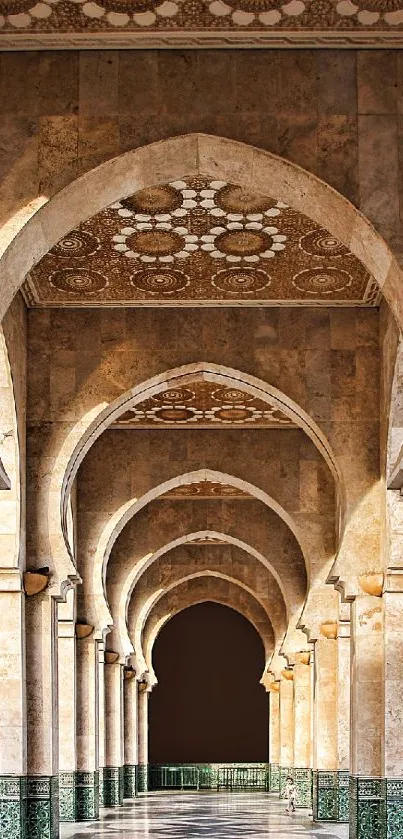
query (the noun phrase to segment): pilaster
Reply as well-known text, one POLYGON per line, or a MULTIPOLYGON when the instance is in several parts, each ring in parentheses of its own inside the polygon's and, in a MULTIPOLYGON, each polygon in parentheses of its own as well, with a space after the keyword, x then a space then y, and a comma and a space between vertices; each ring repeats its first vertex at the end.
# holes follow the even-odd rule
POLYGON ((98 649, 92 633, 93 627, 88 625, 80 624, 77 628, 77 759, 76 786, 76 821, 84 821, 97 819, 99 815, 99 773, 98 769, 99 749, 98 703, 99 699, 98 680, 99 676, 98 655, 98 649))
POLYGON ((321 635, 315 643, 314 658, 314 691, 313 714, 313 812, 315 820, 324 821, 338 821, 338 790, 337 687, 337 623, 326 621, 321 625, 321 635))
POLYGON ((294 780, 297 790, 297 802, 299 807, 311 807, 312 803, 311 788, 312 784, 311 757, 311 674, 309 663, 309 653, 307 653, 307 663, 296 663, 294 667, 294 754, 293 762, 294 770, 294 780))
POLYGON ((279 769, 280 761, 280 686, 279 682, 272 682, 269 687, 269 752, 270 764, 269 787, 271 792, 279 792, 280 786, 280 773, 279 769))
POLYGON ((280 792, 279 790, 280 798, 284 798, 284 787, 287 776, 293 774, 294 731, 293 690, 293 674, 291 669, 286 669, 283 673, 280 683, 280 792))
POLYGON ((138 792, 147 792, 148 784, 148 710, 149 690, 147 684, 143 682, 139 684, 138 689, 138 780, 138 792))
POLYGON ((105 728, 106 732, 105 749, 106 764, 103 771, 103 787, 104 805, 109 807, 117 806, 123 802, 123 668, 118 659, 118 654, 111 651, 105 651, 105 728))
POLYGON ((135 677, 135 673, 133 669, 126 669, 124 675, 124 798, 134 798, 137 793, 137 772, 136 768, 138 763, 138 694, 137 683, 135 677))
MULTIPOLYGON (((61 822, 72 822, 76 821, 75 792, 76 746, 76 653, 75 624, 72 603, 58 603, 58 670, 59 692, 59 805, 61 822)), ((69 590, 67 597, 68 601, 74 600, 74 590, 69 590)))

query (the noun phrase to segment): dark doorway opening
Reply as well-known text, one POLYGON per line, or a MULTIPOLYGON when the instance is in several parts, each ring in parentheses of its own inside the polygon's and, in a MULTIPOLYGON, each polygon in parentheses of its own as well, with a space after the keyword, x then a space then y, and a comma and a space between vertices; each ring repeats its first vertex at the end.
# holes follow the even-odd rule
POLYGON ((264 651, 262 642, 253 625, 233 609, 210 601, 187 608, 172 618, 163 628, 154 646, 153 662, 158 682, 150 697, 149 712, 149 760, 151 764, 182 763, 263 762, 268 761, 268 696, 260 682, 264 666, 264 651))

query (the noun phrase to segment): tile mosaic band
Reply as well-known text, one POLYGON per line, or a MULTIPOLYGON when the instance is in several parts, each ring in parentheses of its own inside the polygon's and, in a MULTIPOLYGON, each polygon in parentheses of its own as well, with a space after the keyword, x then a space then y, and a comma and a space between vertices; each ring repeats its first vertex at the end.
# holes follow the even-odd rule
POLYGON ((27 785, 25 777, 3 776, 0 779, 0 836, 12 839, 27 839, 26 835, 27 785))
POLYGON ((91 772, 77 771, 75 775, 76 812, 75 819, 77 822, 86 821, 91 821, 99 818, 99 775, 98 771, 91 772))
POLYGON ((112 767, 108 766, 103 768, 103 806, 108 807, 120 806, 123 802, 123 767, 112 767))
POLYGON ((137 794, 137 765, 127 765, 129 764, 123 766, 123 793, 124 799, 130 799, 134 798, 137 794))
POLYGON ((27 776, 27 802, 26 833, 27 839, 58 839, 59 835, 59 780, 57 776, 27 776))
POLYGON ((280 768, 278 764, 270 764, 270 775, 269 786, 270 792, 275 792, 279 793, 280 785, 280 768))

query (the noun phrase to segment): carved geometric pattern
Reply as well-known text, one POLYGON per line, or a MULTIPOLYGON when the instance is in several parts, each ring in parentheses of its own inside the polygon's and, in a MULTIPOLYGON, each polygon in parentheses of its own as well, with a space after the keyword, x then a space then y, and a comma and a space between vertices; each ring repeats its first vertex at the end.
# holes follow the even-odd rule
POLYGON ((197 304, 234 305, 307 305, 342 304, 373 305, 378 302, 378 293, 372 278, 358 259, 332 235, 307 217, 273 198, 264 197, 223 181, 215 181, 199 176, 142 190, 111 205, 69 233, 44 256, 32 271, 24 286, 24 294, 28 305, 98 305, 102 303, 129 305, 193 305, 197 304))
POLYGON ((314 771, 313 776, 313 807, 314 819, 320 821, 338 821, 338 773, 327 771, 314 771))
POLYGON ((232 388, 209 382, 195 382, 182 387, 171 388, 141 402, 119 417, 111 427, 115 428, 176 427, 208 427, 212 428, 245 427, 262 427, 266 428, 293 427, 293 421, 278 408, 238 388, 232 388))
POLYGON ((0 779, 0 835, 9 837, 9 839, 27 839, 26 834, 26 777, 1 776, 0 779))
POLYGON ((280 768, 278 764, 270 763, 270 779, 269 786, 270 792, 275 792, 279 793, 280 787, 280 768))
POLYGON ((40 777, 27 777, 27 826, 26 831, 28 839, 58 839, 59 835, 59 781, 58 777, 52 776, 44 776, 40 777))
POLYGON ((59 772, 59 816, 61 822, 76 822, 76 801, 75 778, 75 772, 59 772))
POLYGON ((55 37, 59 32, 65 36, 86 31, 86 36, 119 32, 166 34, 164 42, 169 41, 169 32, 184 33, 181 42, 186 47, 186 33, 197 32, 202 43, 203 36, 226 34, 229 43, 236 33, 247 32, 249 40, 254 33, 280 38, 283 31, 285 44, 301 33, 314 38, 316 32, 326 34, 328 40, 332 36, 336 39, 350 38, 353 43, 355 33, 366 32, 376 33, 401 30, 403 22, 403 5, 401 0, 330 0, 323 2, 317 0, 226 0, 208 0, 204 3, 195 3, 190 0, 60 0, 56 3, 46 0, 0 0, 0 20, 2 47, 7 46, 7 38, 16 33, 38 34, 40 43, 44 43, 46 35, 55 37))
POLYGON ((295 768, 293 772, 294 781, 297 792, 297 806, 302 808, 307 807, 312 808, 312 770, 308 768, 295 768))
POLYGON ((396 837, 403 836, 403 779, 387 779, 386 783, 387 805, 387 839, 396 839, 396 837))

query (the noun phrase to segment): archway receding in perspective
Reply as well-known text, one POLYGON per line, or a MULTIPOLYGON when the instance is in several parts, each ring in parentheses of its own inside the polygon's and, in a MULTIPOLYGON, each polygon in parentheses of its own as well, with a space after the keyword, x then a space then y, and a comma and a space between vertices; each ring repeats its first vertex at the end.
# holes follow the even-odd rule
POLYGON ((173 617, 161 630, 154 647, 153 658, 158 684, 151 693, 149 705, 149 763, 173 763, 256 762, 268 760, 268 705, 265 690, 259 683, 264 662, 264 652, 262 642, 253 626, 241 615, 231 608, 212 602, 206 602, 189 607, 173 617))

